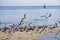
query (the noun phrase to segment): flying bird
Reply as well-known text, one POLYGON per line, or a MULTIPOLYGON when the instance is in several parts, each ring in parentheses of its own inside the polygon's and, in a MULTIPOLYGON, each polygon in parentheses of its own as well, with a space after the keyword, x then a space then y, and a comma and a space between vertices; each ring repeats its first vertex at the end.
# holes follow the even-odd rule
POLYGON ((47 19, 50 17, 51 17, 51 12, 50 14, 42 16, 39 17, 43 17, 47 19))
POLYGON ((48 17, 51 17, 51 13, 50 13, 48 17))
POLYGON ((26 14, 24 14, 24 18, 26 18, 26 14))

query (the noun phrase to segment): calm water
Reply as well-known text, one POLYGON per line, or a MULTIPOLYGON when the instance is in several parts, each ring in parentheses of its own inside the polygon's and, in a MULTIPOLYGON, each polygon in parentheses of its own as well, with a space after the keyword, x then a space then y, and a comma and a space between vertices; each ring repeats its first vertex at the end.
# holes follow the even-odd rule
MULTIPOLYGON (((28 7, 25 6, 25 7, 20 6, 22 7, 18 6, 19 7, 15 6, 11 7, 13 6, 8 7, 10 6, 2 6, 4 7, 0 6, 0 22, 3 24, 0 24, 0 27, 4 27, 5 24, 8 24, 6 25, 11 24, 18 23, 20 21, 24 14, 26 14, 27 17, 25 21, 32 22, 32 25, 51 25, 49 24, 53 25, 55 22, 60 21, 60 6, 48 6, 45 8, 44 9, 41 5, 41 8, 40 6, 36 7, 38 6, 30 7, 26 6, 28 7), (48 14, 47 13, 50 14, 51 12, 52 16, 51 17, 47 19, 45 18, 39 17, 43 15, 43 16, 48 14)), ((55 40, 54 37, 56 35, 52 34, 49 34, 51 35, 46 35, 44 36, 40 39, 38 40, 55 40)), ((58 33, 57 38, 60 40, 60 33, 58 33)))
POLYGON ((60 6, 48 6, 45 8, 42 7, 44 6, 0 6, 0 22, 3 24, 9 24, 18 23, 20 21, 24 14, 26 14, 27 18, 26 17, 26 21, 32 22, 33 25, 44 25, 42 24, 46 25, 47 24, 48 25, 53 24, 58 21, 60 21, 60 6), (40 17, 41 16, 47 15, 50 14, 51 12, 52 16, 49 18, 48 19, 40 17), (47 13, 48 13, 49 14, 47 14, 47 13))
POLYGON ((55 34, 48 34, 48 35, 46 35, 40 38, 39 40, 60 40, 60 32, 55 36, 55 34), (56 38, 55 38, 56 37, 56 38))
MULTIPOLYGON (((33 9, 44 9, 44 6, 0 6, 0 10, 27 10, 30 9, 28 10, 33 9)), ((46 6, 45 9, 60 9, 60 6, 46 6)))

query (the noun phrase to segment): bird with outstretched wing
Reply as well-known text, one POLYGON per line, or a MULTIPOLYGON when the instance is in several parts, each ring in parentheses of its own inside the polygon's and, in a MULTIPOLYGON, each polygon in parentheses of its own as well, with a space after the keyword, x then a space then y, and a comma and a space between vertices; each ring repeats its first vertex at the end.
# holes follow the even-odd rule
POLYGON ((39 17, 43 17, 47 19, 50 17, 51 17, 51 12, 50 14, 42 16, 39 17))

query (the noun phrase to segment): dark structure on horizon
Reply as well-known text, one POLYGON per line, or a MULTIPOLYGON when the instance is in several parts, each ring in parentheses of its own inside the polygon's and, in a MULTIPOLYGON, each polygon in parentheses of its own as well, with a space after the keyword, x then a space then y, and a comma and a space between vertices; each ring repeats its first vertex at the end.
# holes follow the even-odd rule
POLYGON ((44 4, 43 8, 46 8, 46 5, 44 4))

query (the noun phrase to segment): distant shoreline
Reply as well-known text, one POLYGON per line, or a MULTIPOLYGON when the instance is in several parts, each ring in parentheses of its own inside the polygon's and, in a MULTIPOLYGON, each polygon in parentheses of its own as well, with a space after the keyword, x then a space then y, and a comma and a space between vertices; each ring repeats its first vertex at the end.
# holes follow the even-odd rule
POLYGON ((60 9, 60 6, 46 6, 46 8, 42 8, 45 6, 0 6, 0 10, 25 10, 30 9, 28 10, 33 9, 60 9))

